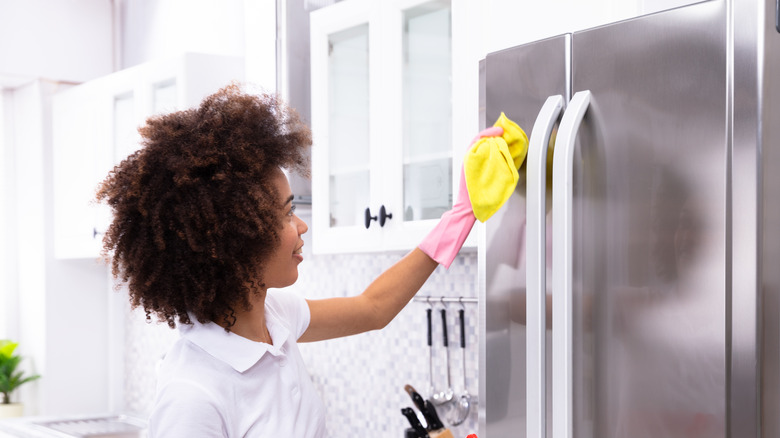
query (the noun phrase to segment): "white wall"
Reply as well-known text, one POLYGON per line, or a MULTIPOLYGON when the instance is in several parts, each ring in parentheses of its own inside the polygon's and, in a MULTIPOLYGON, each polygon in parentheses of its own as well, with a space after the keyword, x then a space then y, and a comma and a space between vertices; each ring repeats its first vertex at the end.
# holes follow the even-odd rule
POLYGON ((243 56, 245 44, 243 13, 244 7, 244 0, 124 0, 121 7, 122 39, 122 68, 127 68, 151 60, 171 57, 186 51, 237 56, 243 56))
POLYGON ((0 88, 6 83, 17 83, 27 78, 43 78, 62 81, 81 82, 110 73, 112 69, 112 40, 111 24, 112 2, 108 0, 0 0, 0 84, 0 88))
POLYGON ((562 34, 591 28, 643 15, 698 2, 703 0, 546 0, 542 1, 528 0, 517 1, 509 0, 483 0, 479 2, 481 11, 481 31, 479 35, 482 59, 487 53, 562 34))
POLYGON ((7 113, 5 109, 6 103, 5 94, 0 88, 0 339, 5 339, 9 338, 8 327, 9 324, 8 319, 13 316, 10 311, 10 298, 7 293, 8 285, 8 273, 9 269, 8 264, 10 259, 7 254, 9 249, 6 236, 9 229, 8 224, 9 222, 6 217, 9 211, 6 206, 7 202, 6 188, 9 171, 6 167, 7 160, 6 155, 11 149, 4 146, 8 143, 6 137, 8 124, 5 119, 7 113))
POLYGON ((106 268, 93 260, 61 261, 53 260, 53 213, 50 123, 50 98, 61 86, 53 82, 36 80, 20 87, 2 92, 4 146, 2 231, 3 269, 0 283, 3 287, 0 338, 9 338, 19 342, 18 353, 25 357, 21 367, 28 373, 41 374, 43 378, 20 388, 14 400, 24 403, 27 415, 104 412, 106 408, 106 298, 108 286, 106 268))
POLYGON ((0 338, 10 338, 20 343, 18 351, 25 359, 21 365, 25 371, 42 375, 42 379, 23 386, 14 396, 16 400, 24 403, 27 415, 103 412, 106 406, 105 385, 106 341, 99 338, 105 335, 105 298, 107 287, 106 268, 91 261, 75 263, 67 267, 52 258, 52 184, 50 98, 65 83, 86 81, 110 73, 113 69, 112 4, 111 0, 30 0, 24 1, 0 0, 0 87, 2 99, 2 122, 0 128, 2 151, 2 182, 0 186, 0 223, 2 256, 0 260, 0 338))
POLYGON ((117 0, 119 4, 117 20, 121 26, 119 47, 122 68, 128 68, 145 62, 172 57, 183 52, 192 52, 245 57, 246 65, 246 80, 269 91, 276 91, 276 0, 117 0))
POLYGON ((584 29, 620 20, 637 14, 639 0, 591 0, 587 1, 567 0, 522 1, 500 0, 483 0, 481 4, 482 12, 481 34, 482 44, 482 57, 488 53, 510 47, 570 32, 584 29))
MULTIPOLYGON (((9 336, 21 343, 18 352, 29 359, 22 365, 29 370, 30 366, 38 373, 45 373, 45 338, 46 320, 44 311, 45 303, 45 261, 44 212, 43 128, 42 85, 38 81, 3 94, 6 120, 5 128, 13 127, 6 137, 14 147, 11 154, 7 155, 9 162, 5 169, 11 172, 5 177, 9 190, 6 204, 9 208, 6 216, 10 232, 5 235, 5 243, 11 251, 6 260, 13 257, 14 262, 11 266, 9 286, 13 288, 8 298, 9 312, 14 312, 15 316, 7 328, 9 336)), ((35 412, 40 393, 40 386, 36 383, 22 388, 24 398, 35 412)))

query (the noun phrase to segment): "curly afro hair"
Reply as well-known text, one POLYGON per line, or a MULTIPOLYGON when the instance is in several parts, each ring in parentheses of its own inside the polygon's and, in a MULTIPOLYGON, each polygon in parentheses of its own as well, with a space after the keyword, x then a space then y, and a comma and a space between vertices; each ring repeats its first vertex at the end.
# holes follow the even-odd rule
POLYGON ((133 308, 143 307, 149 321, 153 313, 173 329, 177 322, 191 324, 190 313, 201 322, 223 322, 228 331, 235 321, 234 310, 250 308, 250 296, 264 288, 259 268, 278 244, 284 212, 271 178, 275 169, 284 168, 309 177, 308 150, 312 143, 310 130, 293 110, 285 105, 278 97, 266 94, 250 94, 234 83, 205 98, 197 108, 152 117, 140 128, 142 147, 115 167, 98 187, 97 200, 109 203, 114 217, 103 239, 103 255, 110 260, 113 275, 127 284, 133 308))

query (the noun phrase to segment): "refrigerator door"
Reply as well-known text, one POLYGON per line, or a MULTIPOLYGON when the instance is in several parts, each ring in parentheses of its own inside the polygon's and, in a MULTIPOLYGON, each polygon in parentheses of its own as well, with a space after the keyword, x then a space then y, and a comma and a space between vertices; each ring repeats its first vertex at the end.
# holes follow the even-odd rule
MULTIPOLYGON (((520 168, 520 178, 515 192, 505 205, 485 224, 480 247, 480 307, 481 317, 479 418, 480 424, 479 436, 494 437, 524 436, 526 428, 526 251, 526 163, 520 168)), ((549 96, 560 95, 566 102, 569 79, 566 70, 569 36, 565 35, 489 54, 484 61, 485 77, 485 125, 491 126, 502 112, 517 123, 532 137, 532 128, 543 105, 549 96)))
MULTIPOLYGON (((555 330, 566 324, 557 318, 562 305, 569 305, 572 331, 566 340, 572 361, 553 376, 554 384, 572 382, 555 388, 553 437, 726 437, 727 352, 726 287, 727 282, 726 245, 728 132, 726 3, 711 1, 572 34, 572 92, 589 91, 590 102, 577 133, 572 169, 571 260, 570 297, 563 297, 555 285, 553 295, 555 330)), ((566 189, 555 174, 554 190, 566 189)), ((556 143, 556 165, 561 145, 556 143)), ((555 237, 563 232, 555 227, 555 237)))

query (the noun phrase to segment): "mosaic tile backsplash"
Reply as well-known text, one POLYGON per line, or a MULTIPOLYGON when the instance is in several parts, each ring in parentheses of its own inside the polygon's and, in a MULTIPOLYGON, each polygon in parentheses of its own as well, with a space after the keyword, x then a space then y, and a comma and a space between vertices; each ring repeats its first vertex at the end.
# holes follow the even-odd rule
MULTIPOLYGON (((332 437, 371 436, 386 438, 403 437, 409 422, 401 414, 401 408, 414 406, 403 386, 410 384, 426 398, 449 387, 453 389, 456 400, 464 393, 464 371, 466 388, 472 399, 472 407, 466 420, 460 426, 453 426, 449 418, 457 414, 451 402, 437 408, 440 417, 456 438, 465 438, 468 434, 477 432, 478 354, 478 311, 476 303, 433 303, 433 347, 427 345, 427 302, 415 300, 409 303, 385 329, 350 337, 314 343, 301 344, 300 348, 314 383, 328 411, 328 431, 332 437), (461 350, 458 311, 465 308, 466 334, 466 348, 461 350), (446 310, 449 348, 444 349, 441 308, 446 310)), ((382 272, 401 258, 403 254, 312 255, 305 246, 304 261, 299 267, 299 279, 288 291, 312 299, 358 294, 382 272)), ((178 337, 177 332, 162 324, 146 324, 143 312, 137 310, 128 314, 126 325, 125 401, 127 411, 146 416, 154 399, 156 366, 169 347, 178 337)), ((448 271, 439 266, 417 296, 476 298, 477 256, 474 252, 459 255, 448 271)), ((304 235, 304 240, 310 244, 311 236, 304 235)))

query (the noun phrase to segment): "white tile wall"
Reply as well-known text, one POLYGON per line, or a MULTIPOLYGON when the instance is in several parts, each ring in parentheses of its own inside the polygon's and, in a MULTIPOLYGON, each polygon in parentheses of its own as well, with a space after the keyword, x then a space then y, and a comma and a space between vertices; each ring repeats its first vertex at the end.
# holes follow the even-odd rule
MULTIPOLYGON (((400 412, 402 407, 413 407, 412 401, 404 390, 405 384, 410 384, 425 397, 430 397, 430 358, 433 357, 435 386, 439 391, 447 387, 446 354, 443 346, 440 310, 442 304, 436 304, 433 319, 433 351, 427 347, 427 303, 413 301, 383 330, 342 339, 302 345, 301 349, 314 382, 329 410, 329 430, 333 436, 362 436, 369 432, 379 437, 402 437, 408 423, 400 412)), ((380 273, 399 259, 401 255, 352 255, 342 256, 314 257, 295 286, 295 292, 310 298, 351 295, 360 292, 380 273)), ((476 297, 476 254, 458 257, 448 271, 439 267, 417 295, 457 297, 476 297)), ((447 303, 449 358, 451 382, 457 395, 463 392, 463 357, 459 344, 458 303, 447 303)), ((478 390, 477 305, 466 302, 466 373, 468 392, 476 398, 478 390)), ((476 407, 464 424, 452 430, 456 438, 465 438, 467 434, 478 432, 476 407)), ((443 407, 439 412, 446 425, 447 408, 443 407)))

